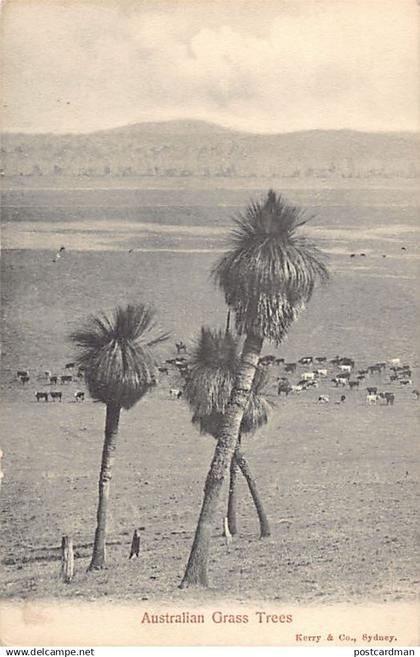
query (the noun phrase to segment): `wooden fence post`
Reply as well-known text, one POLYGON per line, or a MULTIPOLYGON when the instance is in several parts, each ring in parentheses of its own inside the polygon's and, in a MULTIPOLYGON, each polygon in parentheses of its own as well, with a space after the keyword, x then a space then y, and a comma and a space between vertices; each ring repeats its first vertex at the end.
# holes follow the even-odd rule
POLYGON ((72 581, 74 573, 74 558, 73 543, 72 539, 67 536, 63 536, 61 546, 61 560, 61 574, 64 582, 69 583, 72 581))

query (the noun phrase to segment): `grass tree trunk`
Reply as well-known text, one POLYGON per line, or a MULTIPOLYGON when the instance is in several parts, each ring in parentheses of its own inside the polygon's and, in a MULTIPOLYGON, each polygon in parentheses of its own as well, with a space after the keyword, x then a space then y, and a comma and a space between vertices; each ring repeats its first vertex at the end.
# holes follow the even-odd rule
POLYGON ((108 507, 112 474, 112 468, 115 455, 121 406, 111 403, 106 405, 106 414, 105 435, 99 480, 99 496, 97 514, 97 524, 95 534, 92 559, 90 564, 88 570, 98 570, 104 568, 105 564, 105 555, 107 523, 108 507))
POLYGON ((191 585, 208 587, 208 567, 211 533, 216 521, 219 503, 220 494, 224 478, 233 456, 237 443, 243 416, 248 400, 262 348, 263 339, 253 336, 247 336, 244 345, 238 372, 219 435, 215 451, 206 480, 204 491, 204 498, 191 551, 184 576, 180 587, 185 588, 191 585))
POLYGON ((237 477, 239 469, 236 459, 232 458, 230 465, 230 477, 229 486, 228 507, 227 511, 228 527, 231 534, 233 536, 237 534, 237 522, 236 518, 237 500, 237 477))
POLYGON ((246 480, 258 515, 260 526, 260 537, 262 538, 269 537, 271 533, 269 523, 261 500, 259 496, 255 480, 252 476, 250 468, 244 455, 240 449, 239 445, 235 448, 234 459, 246 480))

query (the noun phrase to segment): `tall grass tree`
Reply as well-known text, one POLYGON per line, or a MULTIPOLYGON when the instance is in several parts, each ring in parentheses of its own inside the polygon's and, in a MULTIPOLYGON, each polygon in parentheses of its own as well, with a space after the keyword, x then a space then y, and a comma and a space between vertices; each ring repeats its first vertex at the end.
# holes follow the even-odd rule
POLYGON ((100 402, 106 405, 105 432, 99 478, 97 518, 92 557, 88 570, 98 570, 105 567, 105 560, 107 525, 111 479, 117 441, 121 409, 129 410, 155 386, 157 378, 157 364, 153 350, 168 338, 168 334, 159 332, 155 322, 155 311, 149 306, 142 304, 134 305, 130 304, 125 307, 117 307, 109 318, 104 313, 97 316, 90 316, 85 325, 71 334, 70 338, 77 348, 77 363, 83 367, 86 385, 93 400, 100 402))
MULTIPOLYGON (((239 365, 239 339, 228 332, 203 327, 190 361, 190 374, 184 390, 184 395, 193 413, 192 421, 199 429, 201 433, 217 437, 231 394, 236 370, 239 365)), ((268 380, 267 369, 260 367, 254 379, 248 403, 242 420, 238 444, 231 461, 227 515, 229 531, 233 535, 237 533, 236 515, 237 499, 237 481, 238 469, 246 479, 259 519, 261 537, 266 537, 270 535, 269 523, 256 484, 245 456, 240 448, 242 434, 253 434, 262 426, 267 423, 271 414, 272 407, 263 395, 268 380)))
POLYGON ((235 323, 238 334, 245 336, 240 362, 224 417, 218 432, 216 448, 205 483, 204 496, 192 547, 182 582, 181 589, 192 585, 208 587, 208 567, 212 529, 216 520, 220 493, 224 478, 237 445, 241 426, 264 341, 269 340, 278 346, 282 342, 291 326, 312 296, 317 280, 324 281, 329 277, 323 253, 300 230, 308 220, 302 209, 288 202, 280 195, 269 189, 264 200, 251 202, 244 213, 236 217, 230 241, 230 248, 220 259, 213 271, 214 280, 222 290, 228 305, 235 315, 235 323))

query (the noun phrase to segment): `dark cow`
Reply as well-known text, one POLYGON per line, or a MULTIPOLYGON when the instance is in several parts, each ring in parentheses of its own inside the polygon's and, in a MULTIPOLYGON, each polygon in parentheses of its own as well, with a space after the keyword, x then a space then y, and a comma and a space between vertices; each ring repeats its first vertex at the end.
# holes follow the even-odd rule
POLYGON ((36 392, 35 394, 37 401, 38 402, 43 399, 46 402, 48 402, 48 392, 36 392))
POLYGON ((283 392, 287 397, 291 391, 292 389, 289 383, 280 383, 277 390, 277 393, 280 397, 283 392))
POLYGON ((353 258, 357 255, 355 253, 351 253, 350 256, 350 258, 353 258))
POLYGON ((372 374, 377 373, 381 373, 381 367, 377 364, 369 366, 368 367, 368 373, 372 374))
POLYGON ((276 360, 274 355, 268 355, 259 359, 259 364, 264 365, 268 365, 272 364, 276 360))
POLYGON ((367 394, 370 395, 376 395, 378 390, 377 387, 367 387, 367 394))
POLYGON ((22 375, 24 376, 20 376, 20 380, 22 383, 24 385, 30 381, 30 379, 29 375, 22 375))
POLYGON ((390 392, 379 392, 378 396, 386 402, 386 405, 393 405, 395 400, 395 396, 394 393, 390 392))
POLYGON ((70 362, 66 364, 65 365, 65 369, 73 369, 75 367, 75 363, 74 362, 70 362))
POLYGON ((285 366, 285 371, 291 373, 295 372, 297 368, 297 363, 286 363, 285 366))
POLYGON ((85 393, 82 391, 76 391, 74 395, 76 403, 77 402, 86 400, 85 399, 85 393))
POLYGON ((175 344, 177 352, 177 354, 184 353, 188 352, 187 351, 187 348, 184 342, 182 341, 180 341, 175 344))
POLYGON ((360 381, 358 380, 354 381, 350 381, 349 379, 349 387, 351 390, 356 387, 359 387, 360 381))
POLYGON ((404 386, 411 385, 412 383, 411 379, 400 379, 399 382, 399 384, 404 386))
POLYGON ((60 378, 60 380, 62 384, 69 383, 73 381, 73 376, 71 375, 62 375, 60 378))
POLYGON ((53 401, 59 400, 61 403, 62 399, 62 392, 60 391, 53 391, 49 393, 53 401))
POLYGON ((49 383, 52 384, 57 384, 58 380, 58 377, 55 375, 49 377, 49 383))
POLYGON ((78 367, 77 376, 79 379, 84 377, 85 372, 85 368, 84 366, 80 366, 78 367))
POLYGON ((17 379, 21 379, 21 377, 29 376, 29 371, 27 370, 21 370, 17 371, 17 379))
POLYGON ((279 365, 284 363, 285 361, 285 359, 283 358, 276 358, 275 361, 276 364, 279 365))
POLYGON ((327 358, 323 356, 319 357, 316 357, 315 360, 319 363, 321 363, 326 362, 327 358))
POLYGON ((168 375, 169 372, 167 367, 158 367, 158 371, 163 374, 168 375))

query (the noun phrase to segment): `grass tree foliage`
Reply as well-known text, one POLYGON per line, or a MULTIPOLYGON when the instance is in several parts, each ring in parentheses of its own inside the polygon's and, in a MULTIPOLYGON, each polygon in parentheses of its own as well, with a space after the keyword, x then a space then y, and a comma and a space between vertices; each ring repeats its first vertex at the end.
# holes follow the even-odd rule
MULTIPOLYGON (((201 433, 217 437, 231 395, 236 370, 239 365, 239 339, 230 333, 203 327, 195 350, 190 361, 190 375, 184 390, 184 394, 193 413, 192 422, 199 427, 201 433)), ((236 517, 236 482, 239 469, 245 477, 259 517, 261 538, 270 535, 269 523, 248 463, 240 447, 240 437, 231 462, 227 517, 229 530, 232 535, 237 534, 236 517)), ((252 433, 268 422, 271 412, 271 406, 263 395, 267 380, 267 370, 260 367, 254 379, 249 400, 241 424, 240 435, 252 433)))
POLYGON ((243 417, 247 405, 264 340, 269 340, 278 346, 286 335, 290 327, 311 297, 317 280, 323 281, 329 278, 323 255, 316 245, 300 232, 307 220, 302 209, 289 203, 281 196, 270 190, 264 199, 253 202, 235 220, 235 226, 231 235, 230 248, 221 258, 213 271, 214 279, 223 291, 227 304, 234 313, 236 329, 239 335, 244 335, 245 339, 229 402, 218 432, 216 448, 205 483, 204 497, 191 551, 181 585, 181 589, 191 585, 208 586, 208 567, 212 529, 216 521, 219 497, 224 478, 237 445, 243 417))
POLYGON ((112 471, 117 441, 121 409, 130 409, 149 391, 155 386, 157 378, 157 364, 154 354, 154 348, 167 339, 168 335, 158 332, 155 321, 155 312, 151 307, 142 304, 117 307, 110 318, 105 315, 91 316, 83 327, 70 336, 77 349, 77 363, 84 368, 85 381, 91 398, 106 405, 105 433, 99 479, 99 488, 97 520, 92 557, 89 570, 104 569, 108 509, 112 471))

